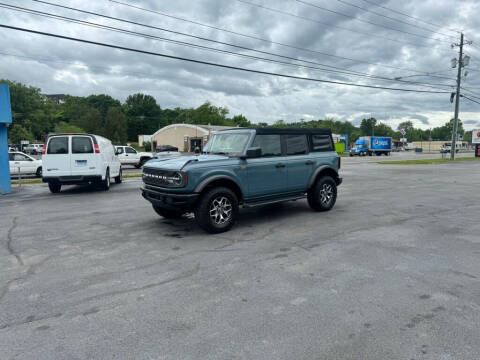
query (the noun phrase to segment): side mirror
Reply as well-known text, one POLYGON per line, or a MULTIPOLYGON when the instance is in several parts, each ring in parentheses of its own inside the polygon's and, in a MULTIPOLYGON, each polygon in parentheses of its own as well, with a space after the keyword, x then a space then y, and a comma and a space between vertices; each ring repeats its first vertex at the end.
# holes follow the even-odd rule
POLYGON ((115 149, 115 155, 119 155, 120 153, 121 152, 117 149, 116 151, 115 149))
POLYGON ((260 147, 250 147, 252 148, 248 148, 246 154, 246 158, 257 158, 262 156, 262 151, 260 147))
POLYGON ((199 154, 200 153, 200 149, 198 146, 194 148, 196 149, 194 150, 195 154, 199 154))

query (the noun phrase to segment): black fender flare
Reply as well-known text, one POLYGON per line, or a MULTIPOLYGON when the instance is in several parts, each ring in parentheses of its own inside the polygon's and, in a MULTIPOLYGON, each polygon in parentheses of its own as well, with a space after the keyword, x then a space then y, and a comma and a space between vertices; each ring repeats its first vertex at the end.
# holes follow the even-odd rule
POLYGON ((309 181, 308 188, 312 187, 318 175, 322 172, 328 170, 328 171, 332 171, 335 173, 336 179, 333 180, 336 180, 338 183, 339 174, 338 176, 338 171, 334 168, 328 165, 323 165, 319 167, 318 167, 311 176, 309 181))
POLYGON ((208 177, 202 181, 195 187, 194 191, 195 193, 199 193, 203 191, 211 182, 219 180, 227 180, 233 182, 240 190, 242 193, 242 188, 238 182, 236 180, 229 176, 225 175, 214 175, 209 177, 208 177))

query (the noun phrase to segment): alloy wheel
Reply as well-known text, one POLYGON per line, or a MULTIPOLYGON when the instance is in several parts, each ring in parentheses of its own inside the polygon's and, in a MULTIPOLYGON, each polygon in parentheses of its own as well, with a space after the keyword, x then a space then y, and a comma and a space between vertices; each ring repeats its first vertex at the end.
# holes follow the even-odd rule
POLYGON ((219 196, 214 199, 211 203, 209 212, 211 220, 218 225, 223 225, 231 219, 232 215, 232 205, 230 201, 227 197, 223 196, 219 196))

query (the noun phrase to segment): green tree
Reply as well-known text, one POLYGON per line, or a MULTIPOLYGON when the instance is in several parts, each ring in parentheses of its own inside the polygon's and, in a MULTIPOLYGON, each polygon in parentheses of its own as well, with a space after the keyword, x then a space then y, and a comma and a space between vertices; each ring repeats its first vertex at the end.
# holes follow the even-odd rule
POLYGON ((81 128, 77 126, 61 121, 56 125, 54 130, 56 134, 57 133, 84 133, 85 131, 81 128))
POLYGON ((103 135, 111 140, 115 143, 122 144, 126 143, 127 139, 127 119, 125 115, 120 107, 112 107, 108 109, 107 114, 105 118, 103 132, 102 130, 103 135))
POLYGON ((120 101, 117 100, 108 95, 104 94, 98 95, 91 95, 85 98, 85 103, 90 107, 95 109, 99 111, 102 117, 105 118, 107 114, 109 108, 114 107, 120 107, 121 105, 120 101))
POLYGON ((33 141, 34 137, 32 133, 22 126, 17 124, 16 124, 9 128, 8 133, 9 143, 15 144, 19 144, 23 140, 33 141))
POLYGON ((103 131, 103 119, 100 112, 96 109, 87 107, 83 107, 83 111, 78 118, 72 119, 71 124, 83 129, 88 133, 98 134, 103 131))
POLYGON ((377 121, 375 118, 371 118, 367 119, 362 119, 360 127, 361 135, 364 136, 370 136, 374 135, 374 131, 377 121))
POLYGON ((127 116, 127 132, 128 140, 135 141, 137 140, 139 134, 152 134, 161 127, 169 124, 161 119, 161 109, 153 96, 145 94, 138 93, 129 96, 126 100, 124 107, 125 112, 127 116))

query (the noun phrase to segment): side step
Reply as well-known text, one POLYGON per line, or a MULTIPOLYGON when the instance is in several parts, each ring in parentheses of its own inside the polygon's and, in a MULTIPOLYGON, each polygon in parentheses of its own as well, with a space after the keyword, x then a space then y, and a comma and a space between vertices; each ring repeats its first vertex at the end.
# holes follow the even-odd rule
POLYGON ((297 200, 306 198, 306 194, 302 194, 300 195, 290 196, 288 197, 278 198, 267 200, 245 203, 242 206, 245 208, 250 208, 260 206, 277 203, 289 201, 295 201, 297 200))

